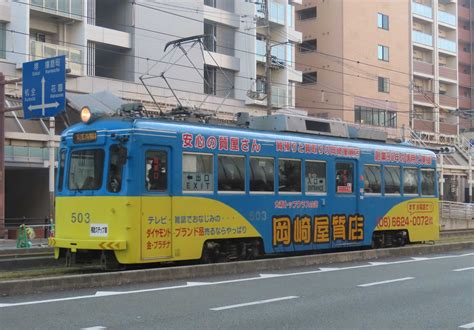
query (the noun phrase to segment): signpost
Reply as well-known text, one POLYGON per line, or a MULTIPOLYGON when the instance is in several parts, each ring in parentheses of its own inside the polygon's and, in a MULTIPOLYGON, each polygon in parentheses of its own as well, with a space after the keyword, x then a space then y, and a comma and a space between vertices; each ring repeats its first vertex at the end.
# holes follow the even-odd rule
POLYGON ((59 56, 30 62, 23 63, 23 85, 22 94, 24 118, 27 119, 49 117, 49 175, 50 211, 50 221, 54 216, 54 178, 55 148, 54 144, 55 128, 55 123, 54 116, 65 109, 66 77, 66 60, 65 56, 59 56))

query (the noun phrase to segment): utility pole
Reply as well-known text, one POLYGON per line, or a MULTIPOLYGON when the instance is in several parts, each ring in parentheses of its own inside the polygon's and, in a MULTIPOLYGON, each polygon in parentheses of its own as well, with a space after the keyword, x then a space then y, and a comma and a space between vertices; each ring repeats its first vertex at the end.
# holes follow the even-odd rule
POLYGON ((270 22, 270 11, 269 7, 270 3, 270 0, 265 0, 264 5, 265 3, 265 7, 264 14, 265 12, 266 35, 266 50, 265 75, 267 102, 267 115, 272 115, 272 102, 271 69, 271 61, 272 61, 270 37, 271 33, 270 22))
POLYGON ((13 84, 21 81, 21 78, 6 81, 4 74, 0 71, 0 238, 7 238, 7 232, 5 229, 5 112, 17 110, 21 110, 21 107, 5 108, 5 85, 9 84, 13 84))

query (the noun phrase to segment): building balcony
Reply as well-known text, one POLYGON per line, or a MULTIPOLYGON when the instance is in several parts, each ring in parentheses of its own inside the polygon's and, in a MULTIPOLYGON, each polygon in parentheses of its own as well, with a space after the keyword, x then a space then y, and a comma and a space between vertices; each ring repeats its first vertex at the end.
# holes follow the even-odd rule
POLYGON ((84 66, 82 62, 82 50, 77 48, 69 47, 53 44, 30 40, 30 61, 43 59, 46 58, 64 55, 66 56, 66 68, 70 70, 69 74, 80 76, 78 75, 83 75, 83 70, 84 66))
MULTIPOLYGON (((287 46, 284 44, 281 45, 272 45, 271 49, 272 61, 272 66, 276 68, 279 67, 287 67, 286 58, 286 50, 287 46)), ((266 42, 262 40, 256 40, 256 60, 259 62, 266 63, 266 42)))
MULTIPOLYGON (((283 4, 275 2, 276 1, 269 0, 269 21, 280 25, 285 25, 286 19, 285 21, 286 15, 286 6, 283 4)), ((265 17, 265 11, 264 2, 262 1, 263 2, 258 2, 256 3, 257 9, 257 15, 260 19, 265 17)))
POLYGON ((438 11, 438 21, 444 24, 454 27, 456 27, 456 16, 450 13, 443 11, 438 11))
POLYGON ((40 11, 51 15, 64 17, 76 20, 82 20, 84 15, 83 0, 31 0, 30 8, 33 10, 40 11))
POLYGON ((434 132, 435 128, 435 125, 433 121, 429 120, 418 119, 414 119, 413 122, 413 129, 418 132, 434 132))
POLYGON ((458 30, 458 39, 462 42, 466 43, 470 43, 471 42, 470 39, 471 35, 470 31, 460 27, 458 30))
POLYGON ((204 4, 207 6, 226 11, 230 12, 234 12, 234 1, 232 0, 204 0, 204 4))
POLYGON ((459 97, 459 108, 462 109, 472 109, 472 103, 471 98, 467 97, 459 97))
POLYGON ((286 87, 276 86, 272 86, 272 106, 275 107, 279 108, 292 107, 293 105, 292 95, 289 93, 286 87))
POLYGON ((458 56, 458 58, 459 62, 470 66, 471 64, 471 55, 470 53, 465 51, 461 49, 460 50, 458 56))
POLYGON ((433 76, 434 74, 434 67, 432 63, 425 62, 416 60, 413 61, 414 68, 414 72, 416 73, 433 76))
POLYGON ((441 94, 439 96, 439 102, 440 106, 445 107, 457 108, 457 99, 458 98, 450 96, 441 94))
POLYGON ((434 101, 434 96, 433 92, 432 92, 424 91, 426 92, 414 94, 414 102, 417 103, 421 103, 426 104, 433 105, 434 101))
POLYGON ((416 43, 427 46, 432 47, 433 45, 433 37, 432 35, 417 31, 412 31, 412 34, 413 42, 416 43))
POLYGON ((458 133, 457 125, 455 124, 451 124, 440 122, 440 134, 449 135, 457 135, 458 133))
POLYGON ((420 4, 416 2, 412 2, 412 10, 413 14, 430 19, 434 18, 433 17, 432 11, 432 7, 420 4))
POLYGON ((443 78, 456 81, 457 79, 457 70, 455 69, 449 68, 444 66, 440 66, 439 69, 439 74, 441 78, 443 78))
POLYGON ((0 2, 0 21, 3 22, 10 22, 11 20, 11 4, 8 2, 0 2))
POLYGON ((456 53, 457 49, 456 48, 456 42, 443 38, 438 38, 438 48, 441 50, 447 51, 452 53, 456 53))
POLYGON ((470 88, 471 86, 471 78, 470 74, 462 73, 464 72, 459 72, 459 85, 465 87, 470 88))

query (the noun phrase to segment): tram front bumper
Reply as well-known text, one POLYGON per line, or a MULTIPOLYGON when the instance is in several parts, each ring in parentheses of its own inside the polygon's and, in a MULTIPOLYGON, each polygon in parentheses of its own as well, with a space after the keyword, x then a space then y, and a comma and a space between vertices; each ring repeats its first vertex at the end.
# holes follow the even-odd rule
POLYGON ((63 248, 69 249, 73 252, 77 252, 77 250, 125 250, 127 247, 127 242, 124 240, 79 240, 63 239, 52 237, 48 238, 48 245, 56 249, 63 248))

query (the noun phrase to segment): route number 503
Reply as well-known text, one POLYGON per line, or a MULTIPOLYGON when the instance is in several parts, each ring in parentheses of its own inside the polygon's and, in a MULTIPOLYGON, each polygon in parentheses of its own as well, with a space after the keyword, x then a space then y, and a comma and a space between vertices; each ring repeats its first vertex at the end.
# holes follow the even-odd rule
POLYGON ((71 222, 74 223, 82 223, 82 222, 86 223, 90 223, 90 213, 86 212, 87 213, 77 212, 72 212, 71 215, 71 222))

